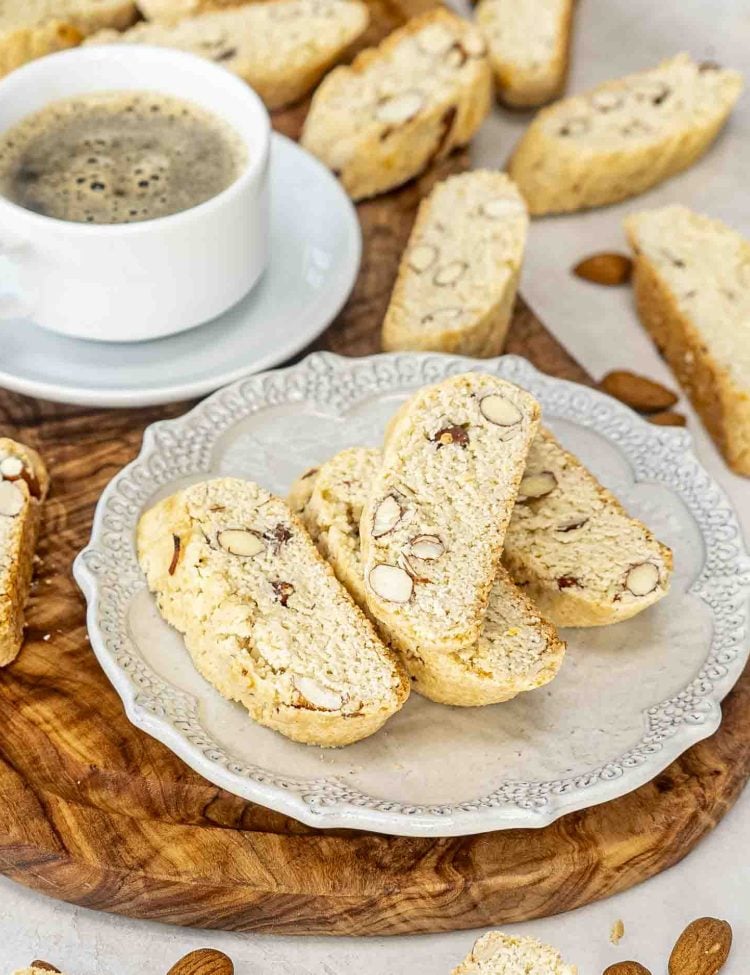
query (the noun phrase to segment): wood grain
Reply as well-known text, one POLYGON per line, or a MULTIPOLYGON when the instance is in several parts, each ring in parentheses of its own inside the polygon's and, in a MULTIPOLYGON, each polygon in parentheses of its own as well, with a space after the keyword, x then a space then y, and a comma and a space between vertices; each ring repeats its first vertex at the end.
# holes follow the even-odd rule
MULTIPOLYGON (((87 643, 83 601, 70 575, 73 557, 88 539, 94 506, 106 482, 137 453, 146 424, 182 413, 189 404, 129 411, 100 411, 56 405, 0 391, 0 430, 40 449, 54 475, 24 649, 17 662, 0 675, 0 871, 28 887, 86 907, 184 925, 277 933, 371 935, 466 928, 533 918, 568 910, 629 887, 670 866, 690 851, 732 805, 750 773, 750 674, 746 674, 728 699, 721 731, 691 750, 652 783, 619 800, 569 816, 542 830, 497 832, 468 838, 412 839, 342 831, 318 831, 219 790, 185 766, 163 746, 132 727, 87 643)), ((363 271, 347 307, 315 346, 354 356, 378 351, 380 322, 418 202, 436 177, 466 167, 466 156, 458 154, 423 179, 396 193, 358 207, 365 240, 363 271)), ((507 350, 527 357, 543 371, 581 382, 590 380, 523 303, 518 302, 507 350)), ((377 7, 375 32, 397 25, 409 0, 377 7)), ((304 105, 276 117, 276 127, 294 135, 299 131, 304 105)))

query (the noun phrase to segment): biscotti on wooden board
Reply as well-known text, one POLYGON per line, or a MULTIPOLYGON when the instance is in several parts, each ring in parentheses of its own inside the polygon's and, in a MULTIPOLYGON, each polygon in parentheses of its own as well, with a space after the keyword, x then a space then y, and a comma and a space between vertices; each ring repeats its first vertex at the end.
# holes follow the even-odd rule
MULTIPOLYGON (((557 673, 563 661, 565 646, 552 626, 542 619, 531 601, 514 585, 505 569, 499 566, 490 594, 486 616, 478 642, 469 651, 423 655, 418 647, 401 656, 412 678, 413 688, 430 699, 447 705, 478 706, 498 703, 548 683, 557 673)), ((338 454, 315 471, 302 476, 292 487, 289 503, 299 514, 322 554, 359 605, 365 607, 364 573, 359 543, 359 526, 370 483, 377 473, 381 456, 376 449, 352 448, 338 454)), ((379 624, 385 642, 391 642, 387 626, 379 624)))
POLYGON ((409 692, 408 677, 394 654, 382 644, 373 627, 334 576, 303 527, 284 502, 252 482, 226 478, 196 484, 156 504, 140 518, 137 535, 138 557, 163 617, 184 634, 186 646, 201 674, 229 699, 241 702, 256 721, 297 741, 326 746, 346 745, 372 734, 401 707, 409 692))
POLYGON ((664 597, 668 591, 672 567, 672 554, 641 522, 629 516, 617 499, 596 480, 593 475, 546 430, 541 430, 532 444, 513 514, 506 533, 503 560, 517 584, 523 588, 542 614, 558 626, 600 626, 628 619, 664 597))
POLYGON ((699 64, 682 53, 653 69, 602 84, 587 93, 566 98, 540 111, 523 135, 510 160, 508 171, 525 197, 532 215, 565 212, 614 203, 638 194, 688 167, 705 152, 724 124, 742 89, 742 79, 739 72, 721 69, 712 64, 699 64))
POLYGON ((144 43, 172 47, 202 56, 218 63, 237 74, 253 87, 269 108, 279 108, 304 96, 366 30, 370 19, 367 5, 359 0, 268 0, 268 2, 251 3, 241 8, 204 14, 172 25, 142 23, 121 34, 113 31, 99 32, 86 43, 144 43))
POLYGON ((639 315, 731 467, 738 473, 750 476, 750 242, 723 223, 695 213, 684 207, 675 205, 630 215, 624 225, 635 256, 633 287, 639 315))
POLYGON ((558 950, 532 938, 506 935, 500 932, 489 932, 477 941, 469 955, 453 970, 452 975, 577 975, 577 967, 564 962, 558 950))
POLYGON ((382 461, 361 518, 361 541, 367 605, 374 617, 387 626, 397 650, 419 647, 422 654, 467 650, 477 644, 527 452, 539 424, 540 406, 530 394, 511 383, 488 374, 465 373, 420 390, 402 406, 389 425, 384 444, 382 461))
POLYGON ((477 170, 443 180, 422 203, 404 255, 383 325, 382 343, 385 350, 433 350, 479 356, 493 356, 501 353, 508 330, 523 259, 528 223, 526 204, 512 181, 500 172, 477 170))
POLYGON ((467 21, 441 8, 417 17, 388 36, 378 47, 362 51, 349 66, 342 66, 329 73, 315 93, 300 142, 334 171, 353 199, 363 199, 401 185, 456 148, 467 144, 489 111, 491 100, 491 72, 484 42, 476 29, 467 21))
POLYGON ((567 71, 572 17, 573 0, 480 0, 476 13, 476 22, 487 44, 498 96, 509 106, 520 108, 536 107, 558 97, 563 87, 567 71))
POLYGON ((23 643, 24 609, 31 583, 34 556, 42 515, 42 506, 48 490, 48 476, 44 465, 37 452, 22 444, 7 438, 0 438, 0 666, 6 665, 16 658, 23 643))

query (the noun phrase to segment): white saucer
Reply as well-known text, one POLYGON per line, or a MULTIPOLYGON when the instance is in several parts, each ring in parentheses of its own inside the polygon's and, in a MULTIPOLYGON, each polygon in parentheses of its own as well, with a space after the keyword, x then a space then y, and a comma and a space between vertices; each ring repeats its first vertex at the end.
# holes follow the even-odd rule
POLYGON ((189 331, 149 342, 109 344, 69 338, 45 330, 24 319, 0 320, 0 386, 22 393, 60 402, 106 407, 147 406, 200 396, 243 376, 280 364, 305 347, 327 327, 345 302, 355 282, 361 258, 361 234, 356 211, 336 180, 323 165, 287 137, 273 134, 271 161, 271 232, 270 263, 261 281, 245 299, 218 319, 189 331))

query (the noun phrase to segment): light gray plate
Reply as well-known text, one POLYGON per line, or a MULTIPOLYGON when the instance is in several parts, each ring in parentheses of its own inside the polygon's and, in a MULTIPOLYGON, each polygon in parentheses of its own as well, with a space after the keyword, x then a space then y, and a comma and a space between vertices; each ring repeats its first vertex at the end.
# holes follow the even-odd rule
POLYGON ((276 133, 272 136, 270 262, 262 279, 245 299, 215 321, 179 334, 147 342, 111 344, 79 340, 51 333, 26 320, 0 320, 0 386, 30 395, 61 402, 108 407, 155 405, 203 395, 240 377, 282 363, 315 339, 335 317, 354 286, 361 258, 361 234, 356 211, 335 178, 316 159, 292 141, 276 133))
POLYGON ((652 426, 622 405, 592 389, 544 376, 516 356, 483 361, 429 354, 402 354, 350 359, 317 353, 295 367, 247 378, 215 394, 184 417, 148 428, 140 456, 108 485, 98 505, 90 545, 76 560, 75 575, 87 598, 90 642, 134 724, 159 739, 207 779, 229 791, 319 827, 352 827, 405 835, 460 835, 513 827, 539 827, 563 814, 620 796, 647 782, 691 745, 713 733, 721 721, 720 701, 740 675, 748 655, 750 567, 736 516, 725 496, 694 457, 687 432, 652 426), (350 445, 379 445, 388 418, 411 390, 470 368, 498 374, 528 389, 542 402, 546 424, 674 551, 675 575, 669 596, 634 619, 611 627, 564 631, 570 648, 560 674, 551 684, 504 704, 479 709, 445 708, 414 695, 377 735, 342 750, 323 750, 296 744, 251 722, 244 709, 223 699, 195 671, 180 636, 161 620, 134 556, 134 531, 140 513, 157 499, 193 481, 219 475, 249 476, 283 496, 298 473, 350 445))

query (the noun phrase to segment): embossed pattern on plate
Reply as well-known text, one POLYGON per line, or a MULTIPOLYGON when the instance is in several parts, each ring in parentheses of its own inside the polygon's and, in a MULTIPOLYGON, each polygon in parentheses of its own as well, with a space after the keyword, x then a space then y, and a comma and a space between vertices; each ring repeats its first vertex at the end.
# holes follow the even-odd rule
POLYGON ((216 393, 180 419, 156 423, 146 431, 142 451, 104 490, 97 509, 90 544, 76 559, 75 575, 88 600, 88 628, 93 649, 135 725, 162 741, 196 771, 222 788, 315 826, 360 828, 401 835, 461 835, 506 828, 542 826, 568 812, 618 797, 651 779, 691 745, 711 734, 721 722, 720 702, 741 673, 748 656, 750 565, 737 519, 725 495, 694 457, 686 431, 653 426, 598 391, 540 374, 525 360, 510 356, 481 361, 435 354, 392 354, 351 360, 320 352, 290 368, 246 378, 216 393), (327 751, 295 744, 251 722, 242 708, 223 699, 194 671, 180 636, 161 620, 135 560, 134 531, 140 512, 155 500, 192 481, 225 474, 251 477, 283 495, 297 474, 348 445, 377 445, 388 417, 411 390, 470 368, 491 372, 524 386, 542 402, 545 423, 675 551, 675 580, 667 599, 634 619, 610 628, 563 631, 570 647, 561 673, 552 684, 502 705, 481 709, 442 708, 413 694, 404 708, 375 736, 346 749, 327 751))

